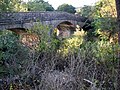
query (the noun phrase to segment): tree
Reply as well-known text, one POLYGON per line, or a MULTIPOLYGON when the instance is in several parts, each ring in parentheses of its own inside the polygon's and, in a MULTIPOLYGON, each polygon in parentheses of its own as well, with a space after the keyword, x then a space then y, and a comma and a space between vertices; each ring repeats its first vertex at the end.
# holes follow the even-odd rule
POLYGON ((99 8, 99 12, 101 13, 101 16, 106 17, 116 17, 116 9, 115 0, 100 0, 100 1, 96 3, 97 8, 99 5, 100 10, 99 8))
POLYGON ((0 12, 7 11, 11 11, 12 7, 11 9, 11 5, 9 1, 11 0, 0 0, 0 12))
POLYGON ((25 3, 23 2, 21 1, 23 0, 0 0, 0 12, 14 11, 27 11, 27 8, 25 3))
POLYGON ((82 16, 87 17, 90 15, 91 15, 92 11, 94 7, 93 6, 89 6, 85 5, 85 6, 79 9, 81 10, 76 12, 82 16))
MULTIPOLYGON (((91 13, 90 17, 91 17, 91 15, 94 20, 93 25, 95 29, 95 32, 98 36, 99 34, 100 39, 105 40, 110 40, 111 43, 111 41, 113 42, 117 42, 117 35, 116 20, 116 12, 115 5, 115 1, 111 0, 101 0, 94 5, 96 6, 92 6, 92 11, 89 13, 91 13)), ((87 12, 87 10, 84 10, 84 12, 87 12)))
MULTIPOLYGON (((116 2, 116 7, 117 13, 117 17, 118 21, 117 19, 118 23, 118 31, 119 29, 118 34, 118 42, 120 45, 120 0, 115 0, 116 2)), ((118 75, 117 80, 117 89, 115 90, 120 90, 120 51, 118 57, 119 57, 119 61, 118 64, 119 62, 118 67, 118 74, 117 77, 118 75)))
POLYGON ((74 13, 73 14, 76 12, 75 7, 74 7, 71 5, 65 4, 60 5, 57 9, 57 11, 62 11, 70 13, 74 13))
POLYGON ((54 11, 54 8, 47 2, 42 1, 44 0, 32 0, 34 1, 30 1, 26 4, 28 4, 28 11, 54 11))

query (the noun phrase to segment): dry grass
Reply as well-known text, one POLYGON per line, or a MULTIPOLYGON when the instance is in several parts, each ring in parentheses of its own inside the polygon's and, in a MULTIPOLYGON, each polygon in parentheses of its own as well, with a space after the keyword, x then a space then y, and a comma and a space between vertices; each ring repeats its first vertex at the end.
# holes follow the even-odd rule
POLYGON ((96 63, 96 59, 91 55, 91 57, 83 55, 83 52, 79 51, 79 53, 74 54, 66 56, 63 57, 63 56, 58 53, 53 52, 49 53, 45 52, 40 53, 32 51, 29 54, 29 61, 26 61, 26 62, 22 68, 23 68, 20 73, 17 73, 10 78, 1 79, 1 90, 8 90, 8 88, 11 90, 115 90, 115 82, 117 81, 112 81, 116 79, 114 75, 116 74, 114 70, 111 74, 111 72, 110 69, 105 65, 103 63, 99 64, 96 63))

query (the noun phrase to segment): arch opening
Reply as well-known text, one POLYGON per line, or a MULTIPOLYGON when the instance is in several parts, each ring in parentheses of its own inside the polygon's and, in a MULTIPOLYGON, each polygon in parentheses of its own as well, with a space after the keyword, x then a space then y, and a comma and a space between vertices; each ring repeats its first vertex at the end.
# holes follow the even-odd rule
POLYGON ((28 33, 26 29, 24 28, 12 28, 10 29, 7 30, 12 32, 13 33, 14 33, 19 36, 19 40, 17 40, 21 43, 22 43, 23 46, 26 46, 32 48, 36 48, 38 46, 39 40, 39 36, 35 33, 28 33))
POLYGON ((24 28, 10 28, 12 29, 7 29, 19 35, 23 34, 21 33, 26 33, 26 29, 24 28))
POLYGON ((74 23, 73 25, 72 23, 68 21, 64 21, 64 22, 59 23, 55 29, 56 35, 59 39, 62 38, 63 39, 64 38, 68 38, 69 37, 74 33, 75 29, 74 23))

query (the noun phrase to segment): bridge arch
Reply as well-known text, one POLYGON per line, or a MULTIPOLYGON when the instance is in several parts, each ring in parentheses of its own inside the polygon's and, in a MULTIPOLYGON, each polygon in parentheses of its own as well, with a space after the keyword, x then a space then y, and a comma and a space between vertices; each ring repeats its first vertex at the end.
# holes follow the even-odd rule
MULTIPOLYGON (((55 25, 54 30, 56 30, 56 33, 57 37, 65 38, 70 36, 70 35, 74 33, 76 25, 76 23, 72 21, 68 20, 70 21, 66 20, 63 20, 65 21, 60 21, 55 24, 56 26, 55 25)), ((53 30, 53 32, 54 32, 54 31, 53 30)))
POLYGON ((56 28, 59 24, 64 23, 68 25, 73 25, 75 28, 75 26, 77 23, 77 21, 69 20, 58 20, 53 23, 53 28, 56 28))
POLYGON ((5 29, 11 31, 19 35, 23 33, 26 33, 26 29, 24 28, 7 28, 9 29, 5 29))

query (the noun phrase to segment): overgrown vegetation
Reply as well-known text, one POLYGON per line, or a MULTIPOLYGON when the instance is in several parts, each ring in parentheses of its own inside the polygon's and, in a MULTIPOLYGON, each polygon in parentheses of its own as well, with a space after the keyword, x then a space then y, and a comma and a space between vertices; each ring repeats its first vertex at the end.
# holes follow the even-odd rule
POLYGON ((39 42, 37 47, 30 48, 20 43, 17 35, 8 31, 4 31, 0 36, 1 44, 0 43, 1 54, 0 58, 1 58, 0 68, 1 82, 1 90, 5 90, 10 89, 10 90, 21 89, 27 90, 33 89, 38 90, 36 89, 43 90, 60 90, 58 89, 65 90, 80 90, 99 89, 107 89, 114 90, 116 86, 116 76, 117 70, 116 72, 117 60, 117 53, 119 48, 117 44, 112 44, 108 41, 103 40, 99 41, 91 42, 92 41, 86 42, 84 39, 85 35, 79 36, 73 36, 64 40, 62 42, 57 39, 54 35, 50 37, 49 35, 48 37, 48 32, 50 27, 47 27, 40 24, 36 24, 32 29, 27 32, 30 33, 36 33, 39 37, 39 42))
MULTIPOLYGON (((42 25, 38 23, 30 30, 28 30, 27 35, 32 35, 32 34, 36 35, 37 39, 40 39, 36 41, 38 42, 32 42, 31 44, 31 39, 28 39, 30 43, 30 46, 28 43, 24 44, 20 41, 22 37, 10 31, 5 30, 0 32, 0 90, 56 90, 116 90, 117 80, 118 55, 118 53, 120 50, 120 46, 118 45, 117 38, 117 27, 115 18, 116 18, 109 10, 104 13, 100 10, 103 9, 107 9, 103 7, 108 7, 106 3, 100 2, 105 0, 101 0, 101 1, 97 3, 94 7, 94 13, 91 15, 94 20, 92 24, 94 28, 94 32, 84 31, 80 31, 73 33, 75 34, 69 37, 70 38, 66 38, 63 40, 59 40, 55 34, 48 35, 49 31, 52 27, 42 25), (94 33, 95 37, 92 36, 94 33)), ((81 13, 79 14, 86 15, 86 11, 85 13, 83 9, 81 13)))

